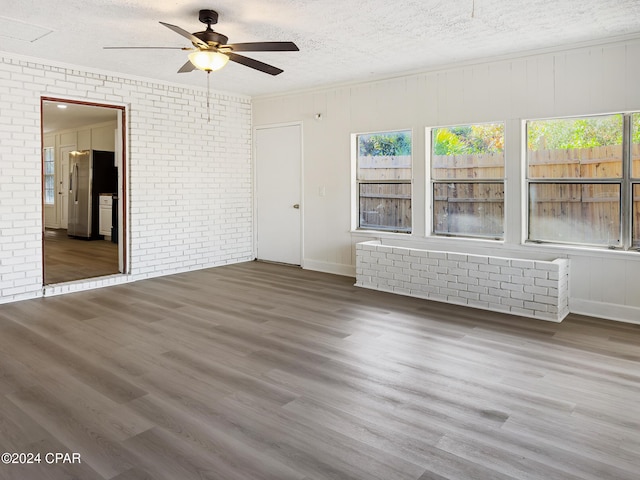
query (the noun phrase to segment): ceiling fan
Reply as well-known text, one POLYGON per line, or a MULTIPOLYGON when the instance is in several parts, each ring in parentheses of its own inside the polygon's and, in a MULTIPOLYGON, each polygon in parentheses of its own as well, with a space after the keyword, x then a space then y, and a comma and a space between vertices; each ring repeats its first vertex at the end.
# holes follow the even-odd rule
POLYGON ((228 37, 213 30, 210 26, 218 22, 218 14, 215 10, 199 10, 199 21, 207 25, 206 30, 200 32, 190 33, 180 27, 163 22, 158 22, 191 41, 193 47, 102 47, 106 49, 178 49, 193 52, 188 55, 189 59, 177 72, 184 73, 199 69, 209 73, 224 67, 229 60, 266 73, 272 75, 277 75, 283 72, 282 69, 248 57, 234 53, 248 51, 300 51, 295 43, 286 41, 264 42, 256 42, 228 44, 228 37))

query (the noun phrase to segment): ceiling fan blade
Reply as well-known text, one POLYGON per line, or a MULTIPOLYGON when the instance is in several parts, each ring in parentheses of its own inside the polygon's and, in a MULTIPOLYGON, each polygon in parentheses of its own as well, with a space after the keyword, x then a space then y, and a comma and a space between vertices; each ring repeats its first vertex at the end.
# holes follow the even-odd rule
POLYGON ((188 50, 193 50, 193 48, 183 47, 170 47, 150 46, 105 46, 107 47, 103 47, 103 49, 167 49, 188 50))
POLYGON ((295 43, 283 41, 284 42, 257 42, 239 43, 219 46, 219 48, 230 48, 234 51, 299 51, 299 49, 295 43))
POLYGON ((197 68, 190 62, 192 61, 187 61, 178 71, 177 73, 185 73, 193 71, 193 70, 197 68))
POLYGON ((209 45, 190 33, 180 27, 163 22, 158 22, 163 25, 177 33, 182 36, 188 39, 193 43, 203 48, 209 48, 209 45))
POLYGON ((268 64, 259 61, 254 59, 243 56, 231 52, 227 52, 224 54, 228 55, 230 60, 232 61, 249 67, 275 76, 283 72, 283 70, 268 64))

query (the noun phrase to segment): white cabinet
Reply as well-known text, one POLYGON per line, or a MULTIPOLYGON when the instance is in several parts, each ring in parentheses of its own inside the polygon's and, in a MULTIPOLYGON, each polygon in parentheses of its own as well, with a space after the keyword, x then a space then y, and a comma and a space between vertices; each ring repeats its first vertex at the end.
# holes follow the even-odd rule
POLYGON ((99 234, 109 237, 111 236, 112 222, 112 194, 101 194, 99 198, 99 234))

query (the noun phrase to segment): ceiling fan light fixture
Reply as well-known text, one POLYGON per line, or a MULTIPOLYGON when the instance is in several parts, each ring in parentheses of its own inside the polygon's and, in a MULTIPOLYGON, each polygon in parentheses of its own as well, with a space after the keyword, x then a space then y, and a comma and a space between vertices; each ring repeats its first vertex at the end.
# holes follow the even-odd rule
POLYGON ((218 70, 224 67, 229 60, 228 56, 220 52, 207 50, 199 50, 189 54, 188 57, 190 62, 198 69, 209 72, 218 70))

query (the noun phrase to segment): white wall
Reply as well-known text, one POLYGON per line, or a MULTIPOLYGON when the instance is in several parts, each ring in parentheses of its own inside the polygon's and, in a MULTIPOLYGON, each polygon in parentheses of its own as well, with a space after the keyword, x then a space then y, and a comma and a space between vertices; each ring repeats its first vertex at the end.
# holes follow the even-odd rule
MULTIPOLYGON (((252 259, 251 120, 250 100, 242 95, 213 94, 211 123, 207 123, 205 91, 55 66, 0 54, 0 303, 42 295, 42 220, 40 97, 45 96, 118 104, 127 106, 126 132, 129 148, 127 153, 129 193, 128 215, 130 280, 202 268, 252 259)), ((87 281, 86 287, 95 287, 114 282, 87 281)), ((82 284, 69 289, 83 289, 82 284)))
POLYGON ((558 257, 571 258, 570 305, 572 311, 640 323, 640 253, 529 245, 521 244, 523 215, 522 184, 521 127, 523 119, 634 110, 640 112, 640 38, 623 41, 474 64, 385 80, 253 99, 253 127, 287 122, 304 121, 304 145, 304 267, 354 276, 354 244, 377 236, 350 232, 350 203, 351 181, 350 135, 354 133, 412 128, 414 141, 413 232, 411 236, 382 236, 433 249, 549 260, 558 257), (429 212, 425 192, 425 127, 486 121, 506 121, 507 191, 505 242, 495 242, 427 237, 425 223, 429 212), (320 187, 326 187, 326 196, 319 196, 320 187), (315 113, 322 113, 322 121, 314 120, 315 113))

